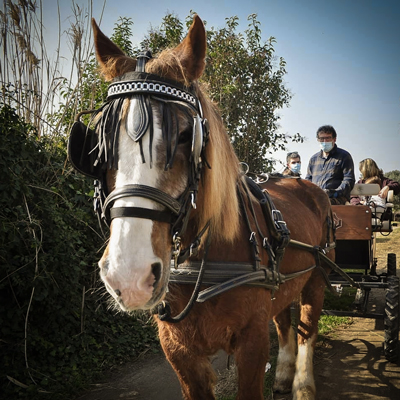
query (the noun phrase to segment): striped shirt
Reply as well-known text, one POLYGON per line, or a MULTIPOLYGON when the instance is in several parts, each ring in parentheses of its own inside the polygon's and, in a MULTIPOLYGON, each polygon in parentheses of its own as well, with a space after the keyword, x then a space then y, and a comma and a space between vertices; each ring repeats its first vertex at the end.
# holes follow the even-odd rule
POLYGON ((322 150, 312 156, 309 162, 305 179, 309 180, 323 189, 329 189, 337 192, 337 197, 345 197, 349 202, 350 198, 350 193, 354 186, 355 182, 354 169, 354 165, 352 157, 347 151, 337 147, 335 143, 334 148, 328 153, 327 158, 324 158, 322 150))

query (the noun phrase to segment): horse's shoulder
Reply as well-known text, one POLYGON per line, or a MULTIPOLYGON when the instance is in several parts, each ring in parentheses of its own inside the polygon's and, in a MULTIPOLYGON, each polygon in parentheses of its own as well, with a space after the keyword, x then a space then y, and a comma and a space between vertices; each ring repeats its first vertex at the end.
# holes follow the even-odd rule
POLYGON ((308 208, 312 210, 319 209, 323 209, 328 206, 329 201, 323 190, 313 183, 307 180, 299 178, 275 177, 259 185, 268 192, 272 199, 278 207, 287 208, 292 208, 300 210, 304 207, 308 208))

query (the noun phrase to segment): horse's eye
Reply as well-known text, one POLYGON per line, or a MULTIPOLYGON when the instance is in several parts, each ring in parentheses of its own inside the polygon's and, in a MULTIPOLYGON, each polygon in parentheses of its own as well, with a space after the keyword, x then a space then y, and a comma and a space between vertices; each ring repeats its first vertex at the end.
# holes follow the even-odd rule
POLYGON ((187 129, 180 133, 178 142, 179 144, 183 144, 188 142, 191 140, 192 134, 192 129, 191 127, 187 129))

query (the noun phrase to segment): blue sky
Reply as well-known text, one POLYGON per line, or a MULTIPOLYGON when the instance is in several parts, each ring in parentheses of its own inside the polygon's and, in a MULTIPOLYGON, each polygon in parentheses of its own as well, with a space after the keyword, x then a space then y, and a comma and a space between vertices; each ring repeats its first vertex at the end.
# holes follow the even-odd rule
MULTIPOLYGON (((149 1, 123 0, 109 0, 106 4, 100 27, 106 35, 111 36, 114 25, 120 16, 131 17, 134 23, 132 42, 139 43, 149 28, 159 26, 162 18, 168 11, 174 13, 183 21, 192 9, 211 27, 222 28, 227 17, 239 16, 240 30, 247 29, 247 15, 257 13, 264 41, 271 36, 276 37, 275 54, 284 58, 287 63, 286 87, 294 94, 289 107, 280 111, 282 132, 292 134, 298 132, 307 139, 303 144, 288 144, 288 151, 299 151, 302 157, 302 173, 304 177, 309 158, 319 150, 315 135, 317 128, 325 124, 332 124, 338 133, 337 145, 352 153, 358 178, 358 162, 367 157, 373 158, 384 171, 400 170, 400 0, 255 0, 239 1, 203 0, 199 2, 187 0, 153 0, 149 1)), ((43 0, 46 39, 57 37, 56 4, 53 0, 43 0)), ((62 1, 60 7, 63 24, 71 13, 71 3, 62 1)), ((93 0, 93 16, 99 21, 104 0, 93 0)), ((277 152, 272 157, 278 160, 285 161, 286 152, 277 152)), ((77 0, 78 4, 87 5, 86 1, 77 0)))

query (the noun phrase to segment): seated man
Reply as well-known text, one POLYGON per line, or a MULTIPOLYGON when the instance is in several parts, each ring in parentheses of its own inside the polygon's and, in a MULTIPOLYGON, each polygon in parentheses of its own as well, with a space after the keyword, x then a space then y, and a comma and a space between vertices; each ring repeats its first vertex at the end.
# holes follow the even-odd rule
POLYGON ((329 125, 321 126, 317 131, 317 139, 321 148, 320 152, 313 155, 310 159, 305 179, 309 180, 321 187, 329 197, 331 204, 345 204, 350 201, 350 193, 353 188, 355 183, 354 166, 353 160, 350 154, 345 150, 337 147, 336 142, 337 135, 335 129, 329 125))
POLYGON ((298 177, 300 177, 301 165, 301 161, 300 156, 298 152, 291 152, 287 154, 286 160, 287 162, 285 170, 281 173, 284 175, 288 175, 298 177))

